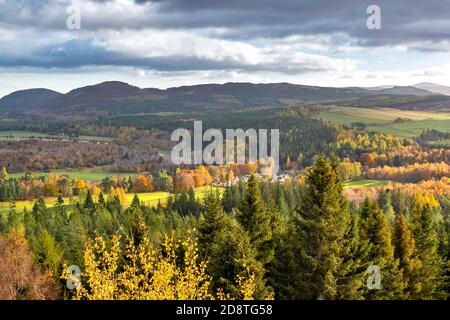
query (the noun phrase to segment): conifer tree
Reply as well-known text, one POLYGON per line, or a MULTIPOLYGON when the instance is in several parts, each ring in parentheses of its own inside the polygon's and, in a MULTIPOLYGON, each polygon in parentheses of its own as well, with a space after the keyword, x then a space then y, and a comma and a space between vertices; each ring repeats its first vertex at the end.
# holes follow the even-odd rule
POLYGON ((211 192, 206 194, 204 200, 204 210, 199 220, 199 224, 198 231, 199 232, 198 239, 200 250, 204 256, 209 256, 212 244, 215 242, 220 233, 224 231, 225 225, 225 217, 221 203, 220 196, 221 195, 211 192))
POLYGON ((395 258, 399 260, 399 267, 402 272, 403 278, 403 283, 404 291, 401 297, 397 298, 409 299, 415 296, 418 291, 420 291, 420 285, 418 282, 418 273, 421 266, 421 262, 415 255, 415 243, 409 223, 404 215, 401 212, 396 219, 393 241, 395 258))
POLYGON ((398 267, 399 261, 394 258, 394 249, 392 245, 392 237, 386 216, 375 201, 366 199, 361 207, 360 238, 368 241, 371 246, 367 258, 370 263, 379 267, 381 271, 381 288, 366 288, 365 297, 369 299, 396 299, 403 291, 403 281, 401 272, 398 267))
POLYGON ((127 191, 129 192, 133 192, 134 188, 134 183, 132 177, 131 179, 131 175, 128 179, 127 186, 127 191))
POLYGON ((141 205, 140 200, 137 194, 135 194, 132 201, 131 206, 132 209, 139 208, 140 208, 141 205))
POLYGON ((432 218, 432 210, 429 205, 422 205, 416 201, 412 214, 412 229, 415 242, 416 255, 420 260, 422 264, 419 275, 420 289, 413 297, 415 299, 431 299, 442 298, 446 296, 446 294, 443 290, 444 284, 444 266, 442 258, 438 255, 438 244, 437 229, 432 218))
POLYGON ((144 220, 140 207, 136 207, 130 210, 132 210, 133 219, 131 227, 131 238, 133 242, 137 247, 147 236, 148 232, 148 228, 144 220))
POLYGON ((270 262, 273 257, 272 229, 271 226, 271 216, 268 210, 267 211, 262 201, 260 191, 256 177, 252 174, 248 181, 247 186, 236 217, 238 221, 248 233, 250 238, 251 244, 257 250, 257 259, 263 263, 264 265, 270 262))
POLYGON ((107 205, 106 204, 103 192, 101 191, 99 195, 98 201, 98 205, 103 208, 107 205))
POLYGON ((90 190, 88 190, 86 195, 84 203, 84 207, 85 209, 89 209, 91 210, 95 209, 95 205, 91 194, 90 190))
POLYGON ((63 198, 59 195, 56 201, 56 205, 58 206, 62 206, 64 203, 64 202, 63 198))
POLYGON ((212 290, 222 288, 224 292, 233 296, 240 296, 239 289, 235 281, 236 277, 241 276, 253 275, 255 286, 254 299, 267 299, 273 297, 272 289, 266 285, 265 273, 263 264, 256 259, 256 252, 250 241, 248 234, 236 220, 229 216, 224 215, 224 223, 225 227, 218 234, 211 246, 208 266, 207 271, 212 277, 212 290))
POLYGON ((338 164, 330 161, 321 156, 317 158, 315 164, 307 174, 305 190, 302 196, 302 201, 298 210, 298 215, 295 220, 296 228, 296 239, 292 240, 299 244, 300 255, 297 264, 297 282, 295 290, 302 298, 315 299, 334 299, 340 296, 339 290, 346 291, 345 285, 339 288, 341 267, 344 267, 346 250, 351 244, 347 236, 351 225, 347 202, 342 193, 342 184, 337 170, 338 164))

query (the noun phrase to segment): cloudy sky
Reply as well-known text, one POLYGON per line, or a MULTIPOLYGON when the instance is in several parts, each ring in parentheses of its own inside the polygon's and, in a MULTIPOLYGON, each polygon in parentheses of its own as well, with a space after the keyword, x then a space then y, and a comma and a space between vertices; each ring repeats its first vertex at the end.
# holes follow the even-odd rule
POLYGON ((420 82, 434 82, 450 86, 450 0, 223 0, 0 0, 0 97, 15 90, 37 87, 44 87, 64 92, 76 87, 111 80, 120 80, 142 87, 166 87, 204 83, 244 82, 287 82, 310 85, 337 86, 411 85, 420 82), (371 30, 366 26, 368 5, 378 5, 381 10, 381 30, 371 30), (67 28, 67 21, 74 22, 72 15, 77 9, 80 13, 81 30, 67 28))

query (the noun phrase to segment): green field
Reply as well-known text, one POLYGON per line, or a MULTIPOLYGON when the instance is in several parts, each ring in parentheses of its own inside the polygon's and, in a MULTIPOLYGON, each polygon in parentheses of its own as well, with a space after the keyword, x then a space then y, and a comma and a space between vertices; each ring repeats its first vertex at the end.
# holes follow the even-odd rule
MULTIPOLYGON (((143 173, 138 174, 136 173, 126 173, 108 172, 104 172, 92 170, 86 170, 82 170, 74 171, 66 170, 44 171, 38 171, 32 172, 38 176, 46 176, 50 174, 58 176, 68 175, 71 178, 75 178, 84 180, 89 181, 98 182, 102 180, 107 177, 114 179, 121 178, 130 176, 134 177, 135 176, 145 174, 143 173)), ((16 178, 22 177, 25 173, 11 173, 10 176, 16 178)))
MULTIPOLYGON (((165 192, 159 192, 141 193, 137 195, 142 203, 147 206, 156 206, 160 201, 163 205, 170 193, 165 192)), ((5 202, 0 202, 0 214, 8 212, 12 208, 18 211, 22 211, 26 208, 27 210, 31 210, 34 206, 35 200, 25 201, 5 202)), ((217 187, 207 186, 209 187, 202 187, 195 189, 195 193, 197 198, 199 199, 203 198, 205 194, 213 190, 218 190, 221 195, 225 189, 217 187)), ((75 197, 70 198, 65 197, 63 198, 65 205, 72 205, 85 200, 83 198, 75 197)), ((49 197, 45 198, 46 207, 52 207, 55 205, 57 198, 55 197, 49 197)), ((124 205, 127 206, 131 205, 132 201, 134 197, 134 194, 125 194, 124 205)))
POLYGON ((443 140, 437 140, 428 142, 429 145, 434 146, 443 146, 450 147, 450 139, 447 139, 443 140))
MULTIPOLYGON (((66 139, 69 137, 64 136, 50 135, 43 133, 28 131, 23 131, 17 130, 19 131, 0 131, 0 140, 17 139, 38 138, 61 139, 66 139)), ((109 142, 114 140, 108 137, 90 136, 82 136, 84 135, 74 138, 69 139, 81 140, 92 141, 96 141, 109 142)))
POLYGON ((0 131, 0 139, 22 138, 50 138, 53 136, 43 133, 34 132, 28 131, 0 131))
POLYGON ((383 186, 389 181, 379 180, 361 179, 363 180, 357 180, 344 183, 344 188, 347 189, 366 188, 383 186))
POLYGON ((367 131, 373 131, 405 137, 411 137, 419 135, 424 129, 433 129, 445 132, 450 132, 450 113, 427 112, 402 110, 387 108, 376 108, 370 109, 364 108, 342 107, 332 107, 327 110, 319 113, 316 118, 321 119, 326 122, 332 122, 346 125, 350 125, 355 122, 359 122, 367 124, 367 131), (397 119, 403 119, 403 122, 395 122, 397 119))
MULTIPOLYGON (((159 192, 141 193, 137 195, 142 203, 147 206, 156 206, 160 201, 163 205, 170 193, 164 192, 159 192)), ((22 211, 26 208, 28 210, 32 210, 35 200, 29 201, 2 202, 0 202, 0 214, 9 212, 12 207, 17 211, 22 211)), ((388 181, 372 180, 365 179, 361 180, 351 181, 344 184, 344 188, 351 189, 369 187, 377 187, 385 185, 388 181)), ((220 194, 223 194, 225 188, 208 186, 195 189, 196 199, 201 199, 210 191, 218 190, 220 194)), ((73 205, 79 202, 83 202, 85 198, 75 197, 70 198, 65 196, 63 199, 65 205, 73 205)), ((44 199, 47 207, 52 207, 56 204, 57 197, 48 197, 44 199)), ((131 204, 135 194, 125 194, 124 204, 127 208, 131 204)))

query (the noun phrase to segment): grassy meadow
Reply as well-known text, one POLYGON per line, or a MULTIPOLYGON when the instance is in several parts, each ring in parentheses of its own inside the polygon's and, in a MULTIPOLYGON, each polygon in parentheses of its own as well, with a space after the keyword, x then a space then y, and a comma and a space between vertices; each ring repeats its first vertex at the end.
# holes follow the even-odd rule
MULTIPOLYGON (((68 137, 65 136, 51 135, 44 133, 28 131, 16 130, 18 131, 0 131, 0 140, 19 139, 39 138, 56 139, 67 139, 68 137)), ((90 136, 84 136, 82 135, 75 138, 69 138, 71 139, 79 140, 92 141, 109 142, 114 140, 110 137, 90 136)))
MULTIPOLYGON (((167 199, 170 194, 171 193, 158 191, 158 192, 143 193, 139 193, 138 196, 140 200, 144 205, 153 207, 157 206, 158 202, 164 203, 167 199)), ((10 209, 14 209, 17 211, 30 210, 34 207, 35 200, 28 201, 0 202, 0 214, 9 212, 10 209)), ((208 187, 202 187, 195 189, 195 193, 197 198, 202 199, 207 193, 211 191, 218 190, 221 195, 225 189, 218 187, 206 186, 208 187)), ((85 197, 74 197, 63 197, 64 205, 73 205, 79 202, 83 202, 85 197)), ((126 194, 125 196, 123 205, 126 207, 130 206, 134 197, 134 194, 126 194)), ((49 208, 55 206, 57 198, 55 197, 48 197, 44 199, 46 204, 49 208)))
MULTIPOLYGON (((84 180, 88 181, 97 182, 101 181, 106 178, 109 177, 114 180, 118 178, 120 179, 124 177, 132 177, 144 174, 145 173, 121 173, 105 171, 98 171, 94 169, 88 170, 90 169, 85 169, 81 170, 67 170, 37 171, 31 172, 38 176, 47 176, 50 174, 57 176, 67 176, 71 178, 75 178, 84 180)), ((24 176, 24 172, 20 173, 14 173, 8 174, 12 177, 17 178, 24 176)))
POLYGON ((401 110, 389 108, 375 108, 371 109, 365 108, 343 107, 332 107, 319 113, 315 118, 320 119, 326 122, 333 122, 348 126, 355 122, 359 122, 367 124, 367 131, 373 131, 405 137, 411 137, 418 136, 424 130, 429 129, 433 129, 445 132, 450 132, 450 113, 429 112, 401 110), (402 119, 400 122, 398 119, 402 119))
POLYGON ((360 179, 362 180, 357 180, 351 181, 344 183, 344 188, 347 189, 365 188, 378 187, 384 186, 389 181, 381 180, 380 180, 360 179))

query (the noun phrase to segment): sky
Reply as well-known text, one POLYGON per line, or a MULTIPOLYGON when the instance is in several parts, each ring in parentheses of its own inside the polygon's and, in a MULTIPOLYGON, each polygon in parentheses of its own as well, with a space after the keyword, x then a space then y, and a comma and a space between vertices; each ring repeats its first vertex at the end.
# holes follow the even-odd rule
POLYGON ((412 85, 421 82, 432 82, 450 86, 450 0, 227 0, 0 0, 0 97, 17 90, 44 87, 65 93, 72 89, 105 81, 123 81, 137 86, 162 88, 205 83, 250 82, 258 83, 287 82, 298 84, 339 87, 353 86, 412 85), (373 22, 374 12, 366 10, 372 5, 377 5, 380 10, 379 29, 368 28, 367 20, 373 22))

